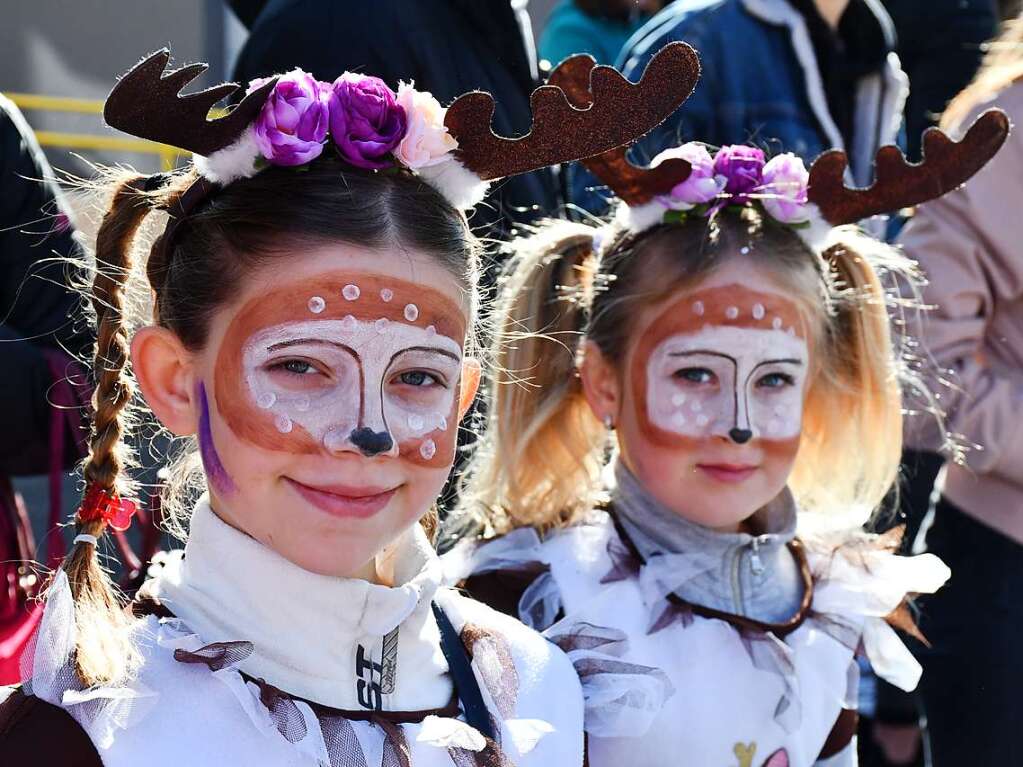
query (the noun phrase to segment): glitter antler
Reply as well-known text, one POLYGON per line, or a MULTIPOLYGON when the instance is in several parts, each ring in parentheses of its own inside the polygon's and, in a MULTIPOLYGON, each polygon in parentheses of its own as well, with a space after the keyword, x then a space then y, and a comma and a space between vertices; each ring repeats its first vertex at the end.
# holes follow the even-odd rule
MULTIPOLYGON (((669 159, 652 168, 638 167, 627 159, 628 145, 624 145, 585 159, 581 162, 613 191, 616 196, 628 205, 637 206, 648 202, 658 195, 665 194, 690 175, 691 165, 681 158, 669 159)), ((564 60, 552 71, 549 82, 561 88, 575 108, 583 108, 594 102, 589 84, 591 74, 597 67, 594 58, 587 54, 579 54, 564 60)), ((694 52, 690 79, 683 79, 675 92, 676 100, 668 114, 674 111, 691 95, 699 75, 699 64, 694 52)))
POLYGON ((838 150, 825 151, 813 164, 809 174, 808 200, 819 208, 824 219, 833 225, 849 224, 874 215, 895 211, 937 198, 963 184, 986 164, 1003 144, 1009 132, 1009 120, 1002 110, 990 109, 977 118, 960 141, 954 141, 938 128, 930 128, 923 136, 923 160, 918 164, 909 163, 897 147, 889 145, 878 150, 875 161, 875 182, 864 189, 845 187, 844 174, 848 161, 845 152, 838 150))
POLYGON ((272 78, 249 94, 226 116, 212 121, 207 119, 214 104, 239 89, 237 84, 225 83, 189 95, 180 95, 181 90, 207 69, 207 64, 195 63, 165 74, 171 55, 166 48, 147 56, 122 77, 108 96, 104 108, 104 118, 107 124, 128 134, 207 156, 234 143, 255 118, 277 80, 272 78))
POLYGON ((530 133, 520 138, 511 139, 496 136, 490 127, 496 105, 489 93, 473 92, 461 96, 448 109, 444 124, 460 143, 456 154, 466 167, 484 180, 496 179, 549 165, 592 157, 629 144, 661 123, 687 99, 698 80, 700 68, 697 53, 685 43, 677 42, 664 47, 652 58, 638 83, 631 83, 611 66, 597 66, 589 56, 573 56, 552 72, 551 83, 534 91, 531 98, 533 119, 530 133), (566 65, 565 76, 556 74, 566 65))

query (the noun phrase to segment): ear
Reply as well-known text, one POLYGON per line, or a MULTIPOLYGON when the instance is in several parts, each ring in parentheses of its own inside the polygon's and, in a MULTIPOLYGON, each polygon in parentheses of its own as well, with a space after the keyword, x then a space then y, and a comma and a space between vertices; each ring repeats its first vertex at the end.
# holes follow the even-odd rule
POLYGON ((617 370, 606 358, 594 342, 586 341, 584 348, 583 358, 579 368, 579 372, 584 396, 596 418, 602 422, 608 417, 617 422, 622 399, 622 394, 617 370))
POLYGON ((195 378, 191 355, 174 333, 163 327, 149 326, 137 330, 131 342, 131 356, 133 371, 147 404, 162 424, 176 436, 194 435, 198 427, 198 407, 195 397, 195 378))
POLYGON ((463 359, 460 381, 458 415, 459 421, 466 414, 476 395, 480 384, 481 376, 481 365, 478 359, 472 358, 463 359))

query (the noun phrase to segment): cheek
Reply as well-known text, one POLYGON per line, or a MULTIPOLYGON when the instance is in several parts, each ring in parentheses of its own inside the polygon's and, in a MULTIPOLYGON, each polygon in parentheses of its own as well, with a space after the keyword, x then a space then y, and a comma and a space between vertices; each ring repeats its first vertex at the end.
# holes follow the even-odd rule
POLYGON ((394 438, 398 444, 401 457, 413 464, 447 472, 453 464, 457 443, 458 421, 457 381, 435 402, 418 404, 414 402, 400 400, 396 398, 385 406, 389 427, 394 438))

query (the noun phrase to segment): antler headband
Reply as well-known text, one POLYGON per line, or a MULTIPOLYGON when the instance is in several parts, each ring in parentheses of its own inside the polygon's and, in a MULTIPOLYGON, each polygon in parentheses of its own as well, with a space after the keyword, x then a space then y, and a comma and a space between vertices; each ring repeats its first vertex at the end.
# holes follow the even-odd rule
POLYGON ((655 55, 638 83, 631 83, 609 66, 591 67, 586 87, 593 97, 585 107, 574 106, 559 87, 547 85, 536 89, 530 98, 533 117, 530 133, 520 138, 497 137, 490 127, 496 104, 488 93, 472 92, 459 97, 445 112, 431 95, 403 84, 396 95, 379 79, 346 72, 332 84, 321 83, 299 70, 252 84, 244 99, 223 118, 207 120, 211 107, 239 88, 230 82, 184 96, 179 92, 207 68, 205 64, 194 64, 166 73, 170 55, 166 49, 148 56, 120 79, 105 102, 104 117, 109 125, 130 134, 193 152, 202 182, 198 191, 184 196, 191 204, 176 212, 182 214, 217 187, 255 174, 267 164, 299 165, 312 160, 328 147, 328 129, 336 151, 354 167, 370 170, 396 165, 405 166, 438 188, 456 208, 468 207, 481 199, 488 181, 590 156, 630 143, 668 117, 691 93, 699 74, 698 57, 690 46, 674 42, 655 55))
MULTIPOLYGON (((843 176, 849 160, 842 150, 830 150, 817 157, 808 173, 800 159, 790 154, 780 155, 767 162, 759 148, 740 146, 723 147, 713 159, 703 144, 691 143, 660 153, 648 167, 636 167, 626 157, 627 146, 619 146, 599 155, 581 161, 621 200, 620 215, 628 229, 638 232, 663 221, 681 218, 690 213, 707 214, 727 205, 758 203, 774 218, 787 224, 813 228, 815 222, 832 227, 923 203, 943 195, 967 181, 993 157, 1008 136, 1009 120, 1001 110, 991 109, 977 118, 960 141, 954 141, 936 127, 923 134, 924 157, 920 163, 910 164, 896 146, 884 146, 875 155, 875 183, 864 189, 846 187, 843 176)), ((586 55, 568 58, 551 73, 550 82, 561 87, 575 107, 592 101, 586 78, 596 63, 586 55)))

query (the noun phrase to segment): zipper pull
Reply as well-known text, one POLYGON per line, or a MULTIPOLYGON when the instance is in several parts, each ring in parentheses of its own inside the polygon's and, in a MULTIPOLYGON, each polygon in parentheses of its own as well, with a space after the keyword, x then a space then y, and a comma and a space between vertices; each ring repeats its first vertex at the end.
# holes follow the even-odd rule
POLYGON ((750 564, 753 575, 758 576, 762 575, 765 569, 759 555, 760 539, 755 537, 752 541, 751 546, 750 564))

